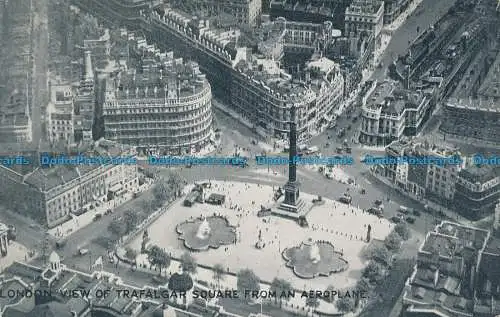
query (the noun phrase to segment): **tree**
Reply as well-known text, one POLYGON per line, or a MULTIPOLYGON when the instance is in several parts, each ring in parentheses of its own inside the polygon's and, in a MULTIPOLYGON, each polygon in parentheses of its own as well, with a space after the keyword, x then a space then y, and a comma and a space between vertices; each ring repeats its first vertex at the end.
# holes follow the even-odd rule
POLYGON ((181 257, 180 261, 183 272, 187 273, 192 274, 196 273, 197 269, 197 263, 193 256, 188 252, 185 252, 181 257))
POLYGON ((391 254, 387 248, 386 246, 378 246, 372 250, 370 255, 370 259, 375 261, 384 265, 386 265, 390 264, 391 254))
POLYGON ((171 261, 170 257, 168 255, 164 250, 159 247, 155 245, 150 248, 148 255, 148 260, 151 264, 159 269, 159 275, 161 275, 162 268, 166 268, 170 265, 171 261))
POLYGON ((149 215, 155 211, 154 205, 152 200, 148 199, 145 199, 141 201, 141 205, 142 209, 145 213, 149 215))
POLYGON ((243 269, 238 272, 237 277, 237 289, 239 293, 239 294, 243 294, 245 296, 240 296, 240 298, 245 298, 246 300, 250 299, 245 295, 249 292, 255 291, 259 291, 260 289, 260 280, 252 270, 248 269, 243 269))
POLYGON ((346 313, 348 313, 354 311, 355 307, 355 302, 353 298, 349 297, 341 297, 343 298, 339 298, 336 302, 336 306, 339 311, 345 314, 346 313))
POLYGON ((369 281, 365 278, 360 278, 356 284, 356 290, 360 291, 361 292, 367 293, 372 289, 372 285, 370 285, 369 281))
POLYGON ((407 224, 403 223, 400 223, 395 226, 394 230, 402 239, 406 241, 407 240, 411 237, 411 233, 407 224))
POLYGON ((277 278, 274 278, 271 284, 270 289, 271 292, 276 292, 277 295, 275 299, 279 298, 280 302, 280 307, 282 306, 282 302, 283 296, 279 296, 283 293, 287 293, 292 290, 292 286, 291 283, 284 279, 282 279, 275 277, 277 278))
POLYGON ((213 268, 213 272, 214 272, 213 276, 214 278, 217 282, 219 289, 220 287, 220 280, 221 282, 224 278, 224 272, 225 274, 224 267, 220 264, 215 264, 213 268))
POLYGON ((316 309, 320 304, 319 299, 315 296, 308 296, 306 299, 306 306, 310 308, 311 314, 313 314, 315 308, 316 309))
POLYGON ((137 256, 137 251, 129 247, 128 248, 127 246, 125 255, 128 259, 135 260, 137 256))
POLYGON ((108 226, 108 230, 112 235, 118 239, 122 237, 126 232, 127 228, 125 223, 117 219, 113 219, 108 226))
POLYGON ((384 270, 382 266, 378 263, 371 261, 364 270, 362 275, 370 281, 370 283, 377 283, 383 279, 384 270))
POLYGON ((186 183, 185 179, 178 173, 175 172, 171 172, 167 177, 167 182, 168 186, 171 190, 174 196, 174 198, 176 198, 181 195, 182 191, 183 188, 186 183))
POLYGON ((153 190, 153 194, 156 201, 159 206, 163 205, 164 203, 170 199, 171 195, 171 193, 167 185, 162 178, 156 185, 153 190))
POLYGON ((397 251, 400 249, 402 241, 402 239, 397 232, 393 231, 385 238, 384 243, 385 245, 389 251, 397 251))
POLYGON ((133 231, 139 223, 140 221, 140 219, 137 213, 130 209, 127 209, 124 213, 124 220, 126 227, 126 233, 129 233, 133 231))

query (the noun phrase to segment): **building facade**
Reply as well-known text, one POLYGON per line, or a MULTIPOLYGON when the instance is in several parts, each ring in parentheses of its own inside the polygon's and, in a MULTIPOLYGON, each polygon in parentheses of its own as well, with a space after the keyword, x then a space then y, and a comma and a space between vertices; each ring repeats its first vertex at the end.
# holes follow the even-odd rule
POLYGON ((182 8, 191 8, 192 12, 202 12, 211 16, 216 16, 222 13, 228 14, 236 20, 238 24, 253 26, 258 26, 261 20, 262 8, 262 0, 226 0, 222 1, 218 0, 189 0, 187 1, 182 1, 182 8))
POLYGON ((496 166, 482 165, 471 165, 471 158, 465 157, 455 148, 426 144, 413 143, 401 140, 390 144, 385 150, 388 157, 396 158, 404 156, 415 157, 455 158, 454 164, 384 164, 375 169, 406 194, 419 200, 427 199, 448 208, 453 209, 466 218, 476 220, 494 214, 495 208, 500 198, 500 171, 496 166))
POLYGON ((47 129, 47 140, 52 144, 58 143, 71 144, 74 142, 74 105, 73 94, 71 85, 67 84, 56 78, 56 79, 50 82, 49 89, 50 100, 47 109, 46 117, 47 129))
POLYGON ((445 134, 449 134, 455 136, 465 138, 471 138, 494 143, 500 139, 500 108, 498 103, 493 99, 489 99, 479 98, 481 99, 469 100, 449 99, 444 105, 445 119, 440 126, 440 130, 445 134))
POLYGON ((373 34, 375 39, 375 43, 377 47, 380 45, 381 35, 384 22, 383 20, 384 16, 384 2, 377 0, 354 0, 349 7, 346 8, 345 17, 345 35, 348 37, 359 37, 363 34, 373 34))
POLYGON ((108 81, 103 109, 104 126, 106 139, 112 140, 122 144, 127 144, 145 148, 149 150, 174 154, 184 154, 198 152, 210 143, 212 135, 212 98, 211 87, 195 62, 184 62, 182 58, 175 59, 172 53, 159 53, 154 46, 150 48, 139 40, 135 42, 135 48, 143 52, 143 56, 149 53, 149 57, 143 60, 143 68, 139 74, 136 70, 121 71, 116 79, 108 81))
POLYGON ((496 166, 482 165, 484 166, 472 166, 461 171, 457 180, 455 198, 454 202, 456 206, 456 210, 467 218, 474 219, 479 219, 493 213, 500 197, 500 169, 496 166))
POLYGON ((13 91, 11 95, 7 97, 3 100, 4 104, 0 110, 0 139, 4 142, 13 143, 15 142, 24 143, 33 141, 32 121, 31 119, 28 101, 28 96, 18 91, 13 91))
POLYGON ((84 69, 81 80, 77 89, 74 103, 75 107, 75 123, 74 127, 75 131, 75 141, 80 141, 89 142, 93 140, 93 133, 92 131, 94 122, 96 98, 95 93, 95 79, 92 62, 91 51, 86 50, 84 56, 84 69))
MULTIPOLYGON (((435 230, 428 233, 418 252, 417 263, 411 276, 407 281, 403 295, 403 317, 435 317, 440 316, 444 317, 459 316, 467 317, 478 316, 487 316, 475 314, 476 307, 481 305, 481 300, 476 299, 477 293, 484 285, 479 279, 481 269, 488 267, 485 259, 489 259, 489 244, 497 242, 491 238, 489 231, 449 222, 442 222, 435 230)), ((496 316, 490 309, 499 305, 491 304, 488 316, 496 316)))
POLYGON ((412 0, 385 0, 384 3, 384 24, 390 24, 394 22, 400 15, 403 12, 407 9, 412 0))
MULTIPOLYGON (((302 138, 306 139, 319 128, 313 125, 319 121, 316 116, 318 112, 316 108, 317 93, 302 80, 298 80, 280 68, 280 61, 267 58, 268 51, 253 53, 248 47, 238 47, 238 32, 210 27, 208 21, 202 21, 185 16, 169 8, 157 8, 151 19, 154 31, 153 37, 160 42, 176 43, 175 47, 188 57, 198 61, 201 69, 207 76, 218 95, 243 117, 254 124, 254 129, 265 136, 282 137, 288 133, 288 124, 290 108, 293 103, 298 109, 297 117, 301 119, 297 126, 302 138)), ((322 85, 330 86, 338 84, 340 80, 330 81, 322 81, 322 85)), ((330 104, 331 109, 338 105, 330 104)))
MULTIPOLYGON (((54 227, 70 218, 70 214, 80 214, 102 203, 113 199, 117 196, 123 195, 127 191, 132 192, 136 190, 138 185, 138 170, 135 164, 82 165, 78 167, 72 167, 61 165, 48 167, 40 166, 27 173, 23 174, 4 166, 0 166, 0 181, 2 185, 1 197, 3 201, 9 201, 9 208, 15 208, 19 213, 27 215, 49 227, 54 227)), ((112 150, 114 154, 97 153, 91 152, 89 156, 116 156, 118 149, 112 150)), ((126 152, 121 155, 126 157, 126 152)))
POLYGON ((409 136, 416 135, 428 117, 432 104, 433 88, 429 88, 424 90, 411 91, 399 88, 397 84, 393 82, 387 81, 379 84, 374 83, 373 89, 367 93, 368 97, 362 100, 362 120, 360 134, 360 142, 372 145, 386 145, 395 140, 399 139, 405 135, 409 136))
POLYGON ((304 2, 296 0, 270 0, 270 15, 272 19, 283 17, 291 21, 320 24, 328 21, 332 23, 335 28, 343 30, 345 25, 344 20, 345 11, 352 1, 348 0, 339 0, 316 1, 304 2))

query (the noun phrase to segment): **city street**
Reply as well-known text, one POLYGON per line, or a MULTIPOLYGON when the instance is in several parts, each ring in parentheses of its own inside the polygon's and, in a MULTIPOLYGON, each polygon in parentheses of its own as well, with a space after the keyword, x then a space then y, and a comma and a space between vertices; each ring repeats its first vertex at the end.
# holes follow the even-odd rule
POLYGON ((414 12, 411 16, 409 16, 403 25, 393 33, 389 44, 381 59, 383 67, 381 68, 376 68, 371 78, 378 81, 382 81, 387 78, 386 71, 389 64, 400 55, 405 55, 411 42, 415 40, 419 34, 416 29, 419 28, 419 32, 421 33, 431 25, 438 21, 449 9, 457 0, 444 0, 440 1, 430 0, 423 0, 419 7, 414 12))

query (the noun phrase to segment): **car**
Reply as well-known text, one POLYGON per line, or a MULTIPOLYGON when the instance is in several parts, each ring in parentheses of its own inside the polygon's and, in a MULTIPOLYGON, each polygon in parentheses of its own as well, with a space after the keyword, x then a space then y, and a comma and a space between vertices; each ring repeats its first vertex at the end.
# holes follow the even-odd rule
POLYGON ((102 214, 98 213, 94 216, 93 221, 97 221, 101 219, 102 218, 102 214))
POLYGON ((390 220, 394 223, 401 223, 401 218, 397 216, 392 216, 390 220))
POLYGON ((410 213, 410 211, 408 207, 404 206, 400 206, 398 210, 399 213, 405 214, 405 215, 410 213))
POLYGON ((416 219, 412 217, 407 217, 406 220, 407 223, 411 224, 415 223, 416 219))
POLYGON ((80 248, 78 251, 79 255, 83 255, 81 256, 88 254, 89 252, 89 250, 84 248, 80 248))
POLYGON ((66 245, 67 241, 66 239, 61 239, 57 241, 56 242, 55 244, 56 248, 60 249, 64 247, 66 245))
POLYGON ((413 215, 419 217, 421 214, 421 212, 415 209, 413 211, 413 215))

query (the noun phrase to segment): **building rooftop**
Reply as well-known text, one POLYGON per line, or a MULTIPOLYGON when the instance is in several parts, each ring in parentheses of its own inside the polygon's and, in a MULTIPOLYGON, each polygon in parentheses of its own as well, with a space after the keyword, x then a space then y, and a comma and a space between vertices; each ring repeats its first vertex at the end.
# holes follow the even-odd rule
MULTIPOLYGON (((37 167, 24 175, 24 183, 32 186, 40 191, 46 191, 69 182, 100 167, 96 165, 80 165, 76 166, 64 165, 58 165, 54 166, 37 167)), ((89 156, 110 157, 122 155, 134 155, 130 148, 122 146, 106 140, 100 140, 95 142, 93 147, 87 148, 82 148, 71 152, 73 153, 55 153, 56 157, 58 155, 75 156, 80 154, 89 156)))
POLYGON ((415 109, 420 105, 424 97, 430 92, 428 89, 424 90, 411 91, 400 88, 399 82, 385 81, 378 84, 373 92, 367 101, 366 107, 372 110, 378 110, 382 113, 388 115, 393 115, 398 116, 403 114, 406 109, 415 109))
POLYGON ((496 99, 496 101, 500 101, 497 99, 500 98, 500 53, 498 53, 495 60, 491 66, 478 91, 478 94, 487 98, 491 97, 496 99))
POLYGON ((354 0, 349 7, 347 7, 346 11, 346 15, 349 14, 355 14, 372 15, 377 13, 384 4, 384 2, 383 1, 375 0, 354 0))
POLYGON ((473 294, 469 292, 469 286, 466 276, 466 271, 478 267, 480 259, 487 242, 490 238, 489 232, 485 230, 466 226, 455 223, 444 221, 436 227, 434 231, 428 233, 419 251, 417 265, 409 281, 410 286, 406 288, 404 295, 404 304, 411 304, 409 311, 429 312, 433 311, 446 312, 445 316, 458 316, 471 315, 474 308, 473 294))
POLYGON ((472 110, 475 109, 479 111, 483 111, 500 112, 500 100, 495 100, 495 98, 486 98, 482 97, 484 98, 480 98, 472 99, 473 98, 467 99, 449 98, 446 102, 446 106, 472 110))
POLYGON ((491 165, 483 165, 481 166, 471 166, 464 169, 459 172, 459 176, 464 179, 472 183, 483 183, 491 180, 495 178, 500 176, 500 167, 491 165))
POLYGON ((117 89, 116 94, 117 99, 129 99, 158 98, 175 99, 188 97, 199 93, 209 86, 208 82, 205 77, 200 71, 197 63, 193 62, 184 62, 182 58, 156 63, 149 63, 141 73, 131 71, 127 73, 123 72, 116 84, 117 89))

